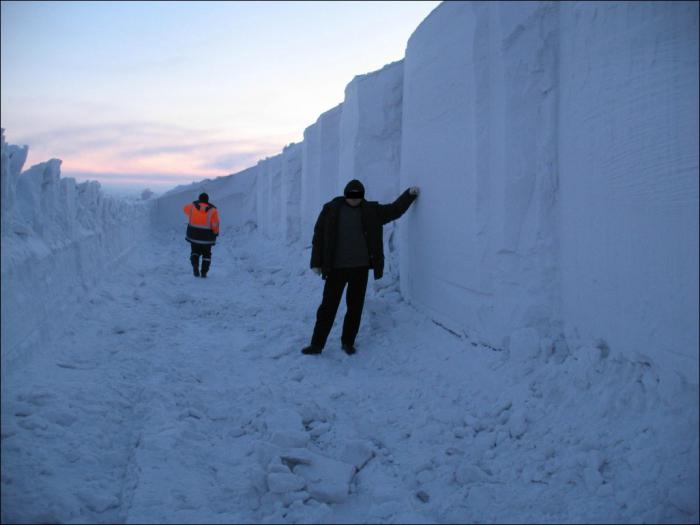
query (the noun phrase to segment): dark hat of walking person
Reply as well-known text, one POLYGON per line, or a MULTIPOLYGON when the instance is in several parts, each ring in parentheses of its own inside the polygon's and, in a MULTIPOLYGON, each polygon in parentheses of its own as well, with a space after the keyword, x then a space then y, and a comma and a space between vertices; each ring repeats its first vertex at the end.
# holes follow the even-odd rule
POLYGON ((344 196, 349 199, 360 199, 364 198, 365 189, 362 183, 356 179, 352 179, 346 186, 344 190, 344 196))
POLYGON ((207 203, 209 202, 209 198, 208 194, 203 192, 199 195, 198 200, 201 202, 207 203))

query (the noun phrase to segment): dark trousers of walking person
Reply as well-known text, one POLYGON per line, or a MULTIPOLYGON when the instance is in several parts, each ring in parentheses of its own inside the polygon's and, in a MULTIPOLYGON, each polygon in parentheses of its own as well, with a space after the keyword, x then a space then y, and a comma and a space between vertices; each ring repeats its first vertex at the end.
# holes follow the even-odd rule
POLYGON ((344 290, 347 284, 346 300, 347 310, 344 320, 341 342, 352 346, 359 330, 368 279, 368 268, 363 267, 359 268, 344 268, 331 270, 325 281, 322 302, 317 311, 317 317, 311 344, 320 348, 324 347, 332 327, 344 290))
POLYGON ((200 275, 199 262, 199 257, 202 256, 201 274, 204 276, 208 273, 211 262, 211 251, 212 245, 202 244, 191 242, 191 252, 190 259, 195 275, 200 275))

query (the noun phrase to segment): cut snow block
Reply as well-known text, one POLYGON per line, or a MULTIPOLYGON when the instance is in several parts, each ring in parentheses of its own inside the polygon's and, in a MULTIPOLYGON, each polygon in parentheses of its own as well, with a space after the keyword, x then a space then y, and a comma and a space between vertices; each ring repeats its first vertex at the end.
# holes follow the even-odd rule
POLYGON ((310 243, 313 235, 313 227, 323 205, 337 195, 340 133, 340 118, 342 111, 342 103, 321 115, 315 124, 308 127, 304 132, 301 180, 301 238, 304 243, 310 243))
POLYGON ((375 455, 374 447, 371 442, 360 440, 352 440, 346 442, 340 455, 340 459, 345 462, 354 465, 357 470, 362 469, 375 455))
POLYGON ((265 222, 264 232, 267 237, 272 238, 276 238, 282 235, 283 230, 281 218, 282 212, 282 181, 281 177, 282 173, 282 154, 277 155, 269 158, 266 165, 267 169, 266 186, 267 192, 264 197, 268 201, 265 207, 267 215, 265 222))
POLYGON ((270 492, 281 494, 298 491, 302 489, 306 486, 306 480, 300 476, 290 473, 275 472, 267 475, 267 482, 270 492))
POLYGON ((341 196, 346 183, 354 178, 363 182, 368 200, 377 200, 381 202, 392 202, 399 194, 399 182, 403 77, 403 60, 388 65, 377 71, 357 76, 346 86, 340 125, 339 172, 337 194, 341 196))
POLYGON ((293 472, 307 481, 307 490, 311 496, 322 502, 329 503, 341 503, 347 499, 349 492, 349 487, 356 470, 354 465, 309 452, 305 459, 310 460, 309 464, 298 464, 293 468, 293 472))
POLYGON ((319 191, 320 179, 320 128, 318 124, 314 124, 304 129, 302 148, 302 161, 300 207, 300 234, 303 245, 311 244, 314 224, 320 212, 321 200, 319 191))
POLYGON ((272 433, 271 442, 276 445, 283 448, 303 448, 308 444, 310 437, 308 433, 300 431, 293 431, 280 431, 272 433))
POLYGON ((281 222, 283 229, 284 238, 291 242, 299 240, 300 234, 301 177, 302 163, 302 144, 291 144, 284 148, 282 155, 281 197, 282 215, 281 222))

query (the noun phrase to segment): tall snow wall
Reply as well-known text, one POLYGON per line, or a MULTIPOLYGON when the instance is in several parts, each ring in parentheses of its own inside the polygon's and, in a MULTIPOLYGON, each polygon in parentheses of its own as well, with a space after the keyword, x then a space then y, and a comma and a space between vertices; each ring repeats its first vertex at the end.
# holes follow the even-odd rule
POLYGON ((256 185, 257 166, 254 166, 238 173, 214 179, 176 187, 154 200, 151 217, 153 225, 160 230, 180 229, 184 240, 187 218, 183 212, 184 205, 197 199, 200 193, 205 192, 209 194, 210 200, 217 208, 219 212, 222 230, 230 228, 249 228, 256 224, 257 220, 256 185))
POLYGON ((284 148, 282 154, 281 183, 281 223, 283 230, 283 236, 286 241, 293 242, 300 240, 300 218, 302 156, 302 144, 296 144, 292 143, 284 148))
POLYGON ((559 148, 560 186, 562 314, 568 330, 586 338, 603 337, 611 347, 641 352, 653 361, 670 365, 677 370, 694 370, 697 382, 698 352, 698 4, 694 2, 624 3, 581 3, 561 11, 561 29, 560 81, 559 148))
POLYGON ((25 354, 34 342, 46 343, 50 340, 55 318, 60 318, 89 292, 89 288, 114 266, 144 232, 143 222, 147 216, 148 202, 129 202, 104 195, 95 181, 77 184, 73 178, 60 178, 60 160, 52 159, 22 171, 28 149, 6 144, 3 129, 1 150, 2 210, 1 263, 2 367, 3 373, 21 359, 28 358, 25 354))
POLYGON ((339 164, 340 132, 340 119, 344 105, 340 104, 321 115, 316 122, 304 131, 304 139, 302 148, 302 164, 301 181, 302 185, 301 204, 301 240, 306 245, 310 245, 312 238, 314 225, 323 204, 337 195, 339 164))
POLYGON ((405 60, 402 129, 401 186, 420 185, 423 192, 401 227, 401 293, 453 330, 512 352, 534 352, 540 338, 554 343, 565 334, 570 342, 602 339, 610 348, 632 355, 643 348, 649 359, 679 371, 698 364, 698 76, 697 3, 477 3, 445 2, 432 12, 409 39, 405 60))
POLYGON ((266 158, 258 163, 258 177, 257 198, 259 205, 257 216, 259 230, 268 238, 277 238, 282 235, 283 227, 281 223, 282 209, 282 153, 275 156, 266 158))
MULTIPOLYGON (((385 203, 394 201, 400 193, 399 180, 401 137, 401 121, 403 86, 403 61, 398 61, 372 73, 357 76, 347 85, 340 120, 339 163, 337 183, 334 195, 342 195, 348 180, 357 179, 364 183, 367 200, 375 200, 385 203)), ((385 283, 398 277, 398 252, 394 237, 399 224, 393 222, 385 227, 385 283)))

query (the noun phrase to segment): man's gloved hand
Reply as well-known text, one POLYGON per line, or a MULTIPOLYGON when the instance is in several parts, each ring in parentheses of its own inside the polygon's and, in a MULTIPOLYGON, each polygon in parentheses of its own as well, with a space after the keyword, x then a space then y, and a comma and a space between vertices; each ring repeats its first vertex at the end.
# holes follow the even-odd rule
POLYGON ((310 269, 315 273, 320 276, 321 274, 321 269, 317 267, 312 268, 310 269))
POLYGON ((409 193, 412 195, 418 196, 420 192, 420 191, 419 187, 415 186, 409 188, 409 193))

